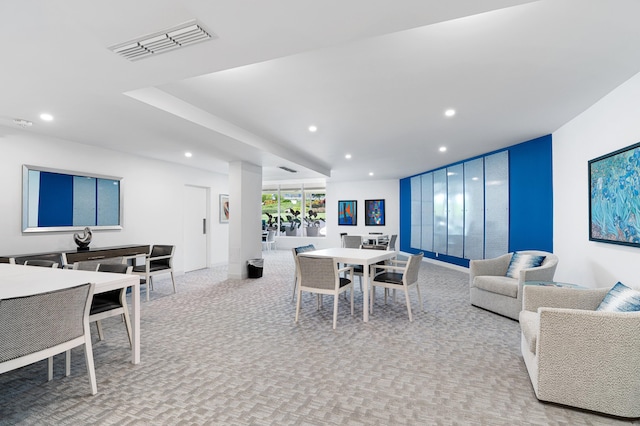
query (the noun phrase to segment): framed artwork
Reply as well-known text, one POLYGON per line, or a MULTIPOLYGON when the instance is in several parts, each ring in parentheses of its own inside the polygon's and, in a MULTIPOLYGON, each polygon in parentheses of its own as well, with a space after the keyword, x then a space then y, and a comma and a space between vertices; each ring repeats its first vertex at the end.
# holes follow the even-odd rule
POLYGON ((229 196, 226 194, 220 194, 219 199, 220 197, 220 213, 219 211, 220 219, 220 223, 228 223, 229 221, 229 196))
POLYGON ((365 226, 385 226, 385 199, 379 199, 377 200, 365 200, 365 226))
POLYGON ((347 226, 353 226, 357 225, 357 200, 349 200, 347 201, 338 201, 338 208, 339 212, 338 221, 338 225, 347 226))
POLYGON ((589 240, 594 241, 640 247, 640 142, 630 146, 588 161, 589 191, 589 240))

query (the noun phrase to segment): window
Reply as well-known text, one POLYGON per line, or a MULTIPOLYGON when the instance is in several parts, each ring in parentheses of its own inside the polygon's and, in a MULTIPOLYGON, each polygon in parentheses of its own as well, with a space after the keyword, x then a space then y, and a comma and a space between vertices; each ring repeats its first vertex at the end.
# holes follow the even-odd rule
POLYGON ((281 236, 324 236, 326 227, 326 189, 322 186, 315 185, 306 187, 301 184, 298 185, 279 185, 275 187, 264 187, 262 195, 262 227, 266 230, 267 228, 276 229, 281 236))

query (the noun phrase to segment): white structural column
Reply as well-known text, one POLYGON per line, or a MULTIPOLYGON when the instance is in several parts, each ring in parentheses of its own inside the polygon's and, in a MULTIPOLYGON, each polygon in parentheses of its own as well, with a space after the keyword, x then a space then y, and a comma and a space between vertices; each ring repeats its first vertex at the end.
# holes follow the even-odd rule
POLYGON ((262 257, 261 242, 261 206, 262 184, 262 167, 245 162, 230 162, 229 167, 229 260, 228 278, 233 279, 247 278, 247 260, 262 257))

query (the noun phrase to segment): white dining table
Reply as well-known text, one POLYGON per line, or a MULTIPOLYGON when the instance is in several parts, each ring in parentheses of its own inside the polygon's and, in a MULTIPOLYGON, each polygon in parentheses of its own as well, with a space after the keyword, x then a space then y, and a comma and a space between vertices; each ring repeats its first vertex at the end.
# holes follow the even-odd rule
POLYGON ((131 287, 131 296, 132 348, 132 363, 137 365, 140 361, 140 277, 137 275, 100 272, 55 268, 50 268, 12 264, 0 264, 0 299, 19 297, 42 293, 67 288, 87 283, 95 284, 94 294, 101 293, 117 289, 131 287))
POLYGON ((297 255, 302 256, 321 258, 333 258, 339 263, 362 265, 363 267, 362 281, 363 287, 363 321, 368 323, 369 315, 369 279, 370 267, 378 262, 394 258, 399 254, 395 251, 362 249, 352 248, 330 248, 317 250, 302 252, 297 255))

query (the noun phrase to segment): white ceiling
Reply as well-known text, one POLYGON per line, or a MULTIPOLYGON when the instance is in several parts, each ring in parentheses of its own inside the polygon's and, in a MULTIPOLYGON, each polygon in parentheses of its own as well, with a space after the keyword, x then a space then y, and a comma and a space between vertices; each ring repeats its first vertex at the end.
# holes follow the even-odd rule
POLYGON ((1 0, 0 7, 0 136, 26 131, 225 173, 230 161, 247 161, 263 166, 264 181, 326 177, 339 181, 369 179, 402 178, 553 132, 640 70, 640 24, 640 0, 454 0, 326 0, 321 2, 306 0, 150 0, 93 2, 84 0, 1 0), (108 48, 194 19, 218 38, 133 62, 116 55, 108 48), (15 117, 35 122, 24 131, 12 122, 15 117), (56 116, 52 123, 43 123, 38 117, 44 110, 56 116), (446 108, 455 108, 458 114, 452 118, 443 117, 446 108), (276 167, 287 166, 300 171, 293 175, 276 167), (312 123, 319 127, 315 134, 306 130, 312 123), (193 158, 184 158, 183 152, 193 151, 193 158), (449 148, 445 154, 438 151, 440 145, 449 148))

